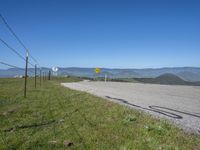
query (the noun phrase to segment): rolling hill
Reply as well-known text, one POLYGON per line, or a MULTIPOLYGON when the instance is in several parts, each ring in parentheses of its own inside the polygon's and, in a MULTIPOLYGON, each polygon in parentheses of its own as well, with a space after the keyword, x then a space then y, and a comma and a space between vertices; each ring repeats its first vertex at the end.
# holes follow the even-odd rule
POLYGON ((155 78, 135 78, 133 79, 139 82, 146 83, 156 84, 171 85, 187 85, 200 86, 200 82, 192 82, 186 81, 177 76, 173 74, 165 73, 167 74, 164 74, 155 78))

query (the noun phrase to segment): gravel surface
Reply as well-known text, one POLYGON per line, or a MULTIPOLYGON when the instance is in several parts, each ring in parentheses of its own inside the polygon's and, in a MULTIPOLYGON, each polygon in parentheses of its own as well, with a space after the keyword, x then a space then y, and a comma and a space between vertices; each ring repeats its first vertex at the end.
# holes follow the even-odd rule
POLYGON ((62 83, 63 86, 73 89, 87 92, 106 99, 117 102, 121 104, 129 105, 129 106, 149 113, 156 117, 164 118, 169 120, 185 131, 195 133, 200 135, 200 87, 194 86, 187 86, 165 85, 148 84, 132 83, 110 82, 96 82, 82 81, 84 82, 68 83, 62 83))

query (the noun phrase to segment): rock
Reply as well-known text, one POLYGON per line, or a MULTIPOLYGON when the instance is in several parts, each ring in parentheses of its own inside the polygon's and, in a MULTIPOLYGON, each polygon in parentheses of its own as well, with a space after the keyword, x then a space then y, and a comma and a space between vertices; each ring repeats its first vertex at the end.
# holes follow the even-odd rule
POLYGON ((73 146, 73 142, 69 141, 70 140, 65 140, 63 143, 64 146, 67 147, 73 146))

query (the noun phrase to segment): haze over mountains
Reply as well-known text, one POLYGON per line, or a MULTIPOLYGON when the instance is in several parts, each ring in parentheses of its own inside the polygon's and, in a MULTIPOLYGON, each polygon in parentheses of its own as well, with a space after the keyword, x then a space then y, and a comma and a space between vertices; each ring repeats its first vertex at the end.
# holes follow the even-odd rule
MULTIPOLYGON (((101 73, 97 75, 100 77, 102 77, 107 73, 110 78, 154 78, 167 73, 169 74, 173 74, 177 76, 186 81, 194 82, 196 81, 200 81, 200 68, 198 67, 177 67, 173 68, 168 68, 150 69, 152 68, 144 69, 117 69, 101 68, 101 73)), ((65 75, 77 76, 84 77, 93 77, 94 75, 94 68, 82 68, 74 67, 71 67, 67 68, 59 68, 58 75, 64 76, 65 75)), ((1 69, 0 72, 0 77, 13 77, 17 75, 24 75, 24 70, 22 69, 10 68, 12 69, 1 69)), ((29 75, 33 75, 34 73, 34 68, 30 68, 28 72, 29 72, 29 75)), ((42 68, 43 71, 47 71, 52 69, 51 68, 42 68)))

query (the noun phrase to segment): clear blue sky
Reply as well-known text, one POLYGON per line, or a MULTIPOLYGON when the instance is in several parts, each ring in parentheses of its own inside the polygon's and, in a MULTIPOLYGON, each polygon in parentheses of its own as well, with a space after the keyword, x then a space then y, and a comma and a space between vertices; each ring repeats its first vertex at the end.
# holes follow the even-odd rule
MULTIPOLYGON (((41 65, 50 67, 54 66, 71 67, 94 67, 125 68, 145 68, 172 67, 193 66, 200 67, 200 0, 129 0, 131 1, 123 0, 52 0, 0 0, 0 11, 10 25, 29 49, 32 55, 37 58, 41 65)), ((24 67, 24 63, 4 46, 0 42, 0 59, 9 63, 24 67)), ((9 43, 21 53, 25 56, 25 51, 20 47, 1 21, 0 22, 0 37, 9 43)))

